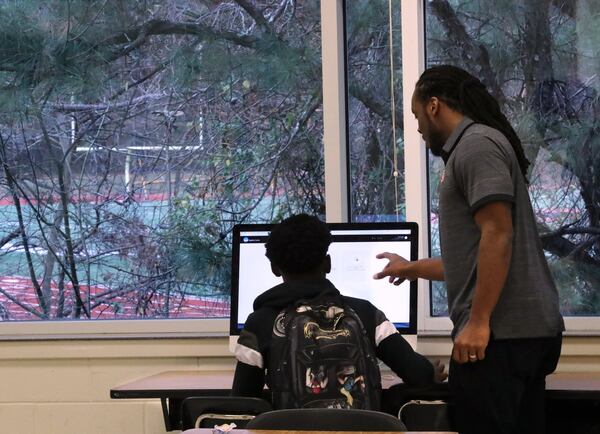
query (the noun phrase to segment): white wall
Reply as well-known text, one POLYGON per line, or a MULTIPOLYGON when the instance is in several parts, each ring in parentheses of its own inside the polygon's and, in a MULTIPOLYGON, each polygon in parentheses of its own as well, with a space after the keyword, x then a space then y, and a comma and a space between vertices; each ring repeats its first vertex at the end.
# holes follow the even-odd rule
POLYGON ((14 434, 120 434, 156 434, 165 433, 161 407, 159 399, 143 400, 111 400, 108 393, 111 387, 166 370, 211 370, 234 369, 234 360, 228 350, 228 338, 203 338, 199 339, 89 341, 58 341, 0 342, 0 432, 14 434))
MULTIPOLYGON (((88 340, 50 341, 0 341, 0 432, 14 434, 120 434, 165 434, 160 400, 111 400, 108 393, 111 387, 166 370, 233 370, 234 360, 228 350, 228 338, 88 340)), ((558 371, 600 372, 600 337, 590 336, 566 338, 558 371)), ((420 337, 417 346, 418 350, 429 357, 447 360, 451 347, 450 339, 446 337, 420 337)), ((322 20, 324 29, 331 33, 338 34, 340 4, 338 0, 335 7, 325 4, 322 20)), ((403 28, 410 28, 406 23, 419 23, 419 1, 403 6, 403 28)), ((339 85, 335 64, 323 76, 328 87, 339 85)), ((345 208, 343 204, 337 208, 339 215, 331 216, 332 220, 341 220, 345 208)), ((333 130, 332 146, 343 143, 333 130)), ((440 329, 449 328, 447 319, 440 329)), ((406 142, 418 143, 418 137, 406 142)), ((181 331, 181 325, 171 325, 176 329, 181 331)), ((14 334, 24 333, 21 327, 14 334)), ((175 331, 162 329, 163 334, 175 331)), ((126 331, 134 332, 132 324, 126 331)), ((327 202, 328 213, 333 209, 327 202)), ((436 329, 429 323, 428 330, 436 329)), ((586 322, 581 329, 589 328, 586 322)), ((415 122, 410 117, 405 122, 415 122)), ((427 296, 423 286, 421 292, 427 296)), ((57 330, 49 330, 52 335, 57 330)), ((406 131, 417 131, 413 128, 406 131)))
MULTIPOLYGON (((191 339, 131 340, 13 341, 0 342, 0 432, 14 434, 165 434, 160 400, 110 400, 109 388, 166 370, 221 370, 234 368, 234 360, 229 351, 227 338, 196 338, 191 339)), ((600 337, 567 337, 558 371, 600 371, 600 337)), ((451 345, 448 337, 420 337, 417 345, 420 352, 432 357, 447 360, 451 345)))

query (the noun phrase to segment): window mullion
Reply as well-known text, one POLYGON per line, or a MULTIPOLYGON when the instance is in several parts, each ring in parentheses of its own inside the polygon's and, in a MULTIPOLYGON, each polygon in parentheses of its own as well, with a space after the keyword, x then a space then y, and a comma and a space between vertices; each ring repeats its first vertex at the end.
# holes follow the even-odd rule
POLYGON ((323 90, 323 100, 325 187, 326 215, 326 222, 348 222, 348 181, 347 158, 345 76, 343 13, 344 4, 342 0, 334 1, 321 1, 322 60, 323 90))

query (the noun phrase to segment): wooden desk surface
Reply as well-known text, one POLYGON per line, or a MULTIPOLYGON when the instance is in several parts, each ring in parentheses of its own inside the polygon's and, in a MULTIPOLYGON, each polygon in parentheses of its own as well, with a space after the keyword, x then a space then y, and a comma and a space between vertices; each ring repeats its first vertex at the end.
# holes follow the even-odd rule
MULTIPOLYGON (((110 394, 112 398, 157 398, 164 397, 167 391, 175 393, 176 398, 180 393, 182 397, 188 391, 199 390, 205 391, 230 390, 233 382, 234 371, 230 370, 202 371, 195 370, 193 371, 167 371, 145 377, 111 388, 110 394)), ((388 388, 395 384, 399 383, 398 377, 388 375, 382 375, 382 387, 388 388)))
POLYGON ((222 391, 231 389, 234 371, 198 371, 168 371, 145 377, 114 387, 110 391, 111 398, 161 398, 166 397, 167 391, 169 397, 179 397, 194 396, 191 392, 201 390, 207 393, 222 391))
MULTIPOLYGON (((397 432, 376 432, 354 431, 317 431, 309 430, 311 431, 283 430, 258 430, 234 429, 230 434, 301 434, 305 433, 322 434, 350 434, 348 433, 357 434, 400 434, 397 432)), ((212 434, 212 429, 208 428, 197 428, 183 431, 182 434, 212 434)), ((425 432, 422 431, 418 432, 402 432, 405 434, 459 434, 454 432, 425 432)))
MULTIPOLYGON (((189 396, 190 391, 199 390, 207 392, 212 390, 217 391, 227 390, 231 388, 233 376, 233 371, 195 371, 168 371, 135 380, 131 382, 112 388, 110 392, 112 398, 157 398, 164 397, 167 391, 171 392, 173 396, 189 396)), ((548 376, 546 390, 552 394, 567 392, 581 394, 600 394, 600 372, 580 373, 558 373, 548 376)), ((383 376, 382 381, 384 389, 398 383, 394 377, 383 376)))
POLYGON ((232 371, 168 371, 159 373, 146 377, 140 378, 131 382, 112 388, 111 391, 126 391, 137 390, 141 391, 164 390, 189 389, 218 389, 231 388, 234 372, 232 371))
POLYGON ((600 372, 582 372, 580 373, 558 373, 552 374, 546 377, 546 397, 553 399, 565 399, 569 400, 582 399, 600 399, 600 372))
POLYGON ((600 391, 600 372, 582 372, 580 373, 557 373, 547 376, 546 383, 546 391, 556 391, 560 390, 569 391, 600 391))

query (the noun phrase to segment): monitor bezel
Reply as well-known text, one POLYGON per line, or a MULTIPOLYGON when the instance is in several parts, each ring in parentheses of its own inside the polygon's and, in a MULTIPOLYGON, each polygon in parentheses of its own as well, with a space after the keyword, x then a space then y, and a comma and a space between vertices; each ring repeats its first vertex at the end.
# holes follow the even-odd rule
MULTIPOLYGON (((239 277, 239 257, 240 233, 248 231, 270 231, 276 224, 238 224, 233 227, 232 238, 232 262, 231 275, 230 336, 239 336, 241 329, 238 329, 237 317, 238 309, 239 277)), ((368 223, 326 223, 331 231, 338 230, 410 230, 411 244, 410 261, 418 260, 418 224, 414 222, 372 222, 368 223)), ((417 333, 417 280, 410 281, 410 316, 408 326, 397 326, 396 329, 402 334, 408 335, 417 333)), ((391 285, 390 290, 395 289, 391 285)))

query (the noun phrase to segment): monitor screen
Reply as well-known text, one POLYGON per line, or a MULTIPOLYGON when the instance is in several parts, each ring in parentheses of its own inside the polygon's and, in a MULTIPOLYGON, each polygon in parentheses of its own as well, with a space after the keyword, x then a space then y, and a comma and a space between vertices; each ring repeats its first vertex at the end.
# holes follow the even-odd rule
MULTIPOLYGON (((387 279, 374 280, 373 275, 384 267, 388 260, 376 258, 376 254, 384 252, 393 252, 411 260, 417 260, 418 228, 417 223, 328 223, 332 236, 332 241, 328 252, 331 257, 332 268, 327 277, 343 295, 367 300, 383 312, 402 334, 416 334, 417 283, 406 281, 398 286, 391 285, 387 279)), ((257 296, 276 285, 282 283, 282 279, 272 273, 269 260, 265 255, 265 244, 273 225, 255 224, 235 225, 233 233, 232 260, 232 284, 230 330, 231 335, 239 335, 249 314, 253 311, 253 301, 257 296)))

